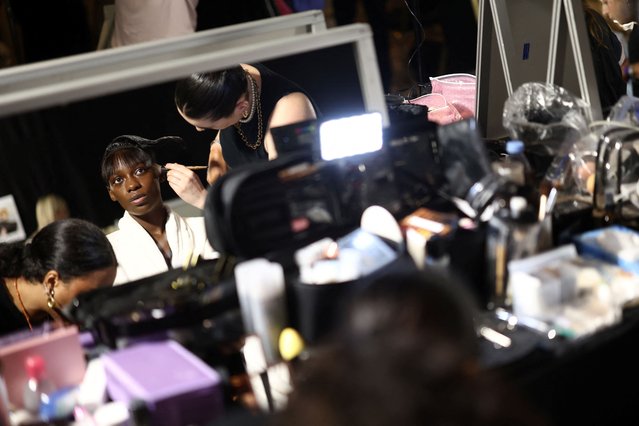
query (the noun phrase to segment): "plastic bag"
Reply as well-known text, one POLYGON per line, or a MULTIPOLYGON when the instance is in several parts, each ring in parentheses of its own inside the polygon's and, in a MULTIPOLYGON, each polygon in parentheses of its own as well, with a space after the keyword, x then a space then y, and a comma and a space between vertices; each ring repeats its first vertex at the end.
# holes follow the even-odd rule
POLYGON ((553 160, 546 173, 545 178, 548 183, 559 190, 563 198, 573 200, 577 199, 585 203, 591 203, 594 190, 594 184, 598 138, 597 134, 591 132, 578 139, 565 142, 553 160))
POLYGON ((527 150, 533 150, 542 154, 557 155, 562 144, 578 140, 589 132, 587 115, 588 105, 582 100, 558 85, 535 82, 530 82, 522 85, 506 100, 503 113, 503 125, 510 133, 512 138, 521 140, 527 145, 527 150))
POLYGON ((619 100, 611 109, 608 117, 606 121, 627 124, 635 127, 639 127, 639 98, 632 96, 624 95, 619 100))
POLYGON ((591 197, 594 192, 596 160, 599 141, 604 133, 614 128, 635 127, 639 126, 639 98, 624 95, 612 108, 606 121, 601 123, 592 131, 574 140, 568 140, 561 147, 546 175, 548 180, 553 182, 555 186, 563 189, 564 193, 568 192, 575 196, 584 196, 591 197), (571 170, 561 170, 568 165, 571 170))

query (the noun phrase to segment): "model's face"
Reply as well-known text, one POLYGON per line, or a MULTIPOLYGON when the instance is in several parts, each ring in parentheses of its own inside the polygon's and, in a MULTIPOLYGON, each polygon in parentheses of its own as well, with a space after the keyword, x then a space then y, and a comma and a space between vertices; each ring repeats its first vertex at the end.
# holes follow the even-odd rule
POLYGON ((108 184, 108 191, 110 196, 113 201, 117 201, 121 206, 133 216, 140 216, 150 212, 159 207, 162 207, 162 203, 158 171, 154 165, 147 163, 139 163, 129 166, 121 165, 115 168, 114 173, 109 177, 108 184))
POLYGON ((99 288, 112 286, 116 276, 117 266, 111 266, 106 268, 97 270, 82 276, 74 278, 64 281, 60 281, 60 285, 55 286, 55 301, 61 306, 67 305, 78 295, 85 292, 99 288))

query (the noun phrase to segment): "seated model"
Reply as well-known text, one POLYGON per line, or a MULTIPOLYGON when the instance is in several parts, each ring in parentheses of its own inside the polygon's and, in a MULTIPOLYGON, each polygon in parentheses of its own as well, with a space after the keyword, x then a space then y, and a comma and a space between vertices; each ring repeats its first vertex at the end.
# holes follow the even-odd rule
POLYGON ((161 168, 155 161, 155 155, 151 147, 160 142, 175 141, 180 138, 161 138, 157 140, 150 140, 137 136, 124 135, 116 138, 107 146, 102 160, 101 173, 111 199, 118 202, 125 211, 118 223, 118 230, 108 235, 118 261, 118 271, 115 284, 125 283, 192 264, 199 258, 209 259, 217 257, 207 240, 203 216, 183 218, 164 204, 160 191, 161 168))

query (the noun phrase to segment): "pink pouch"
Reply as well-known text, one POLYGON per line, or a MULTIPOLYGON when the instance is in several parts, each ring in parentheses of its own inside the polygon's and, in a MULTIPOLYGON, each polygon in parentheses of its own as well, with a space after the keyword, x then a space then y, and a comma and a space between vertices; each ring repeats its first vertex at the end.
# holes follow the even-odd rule
POLYGON ((432 89, 432 93, 437 93, 442 95, 446 98, 447 102, 454 106, 461 115, 462 119, 475 117, 476 87, 476 76, 470 74, 460 73, 450 74, 430 78, 432 89))
POLYGON ((428 120, 436 123, 442 125, 448 124, 462 119, 462 117, 458 110, 454 106, 447 102, 446 98, 442 95, 438 93, 432 93, 407 101, 410 103, 429 107, 428 108, 428 120))

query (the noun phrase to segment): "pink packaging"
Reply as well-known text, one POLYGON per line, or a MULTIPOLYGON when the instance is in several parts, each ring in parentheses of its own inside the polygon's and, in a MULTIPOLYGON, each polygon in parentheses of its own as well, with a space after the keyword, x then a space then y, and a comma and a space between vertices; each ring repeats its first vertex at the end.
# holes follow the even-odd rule
POLYGON ((44 359, 46 366, 46 377, 58 388, 80 385, 86 369, 85 355, 79 340, 78 330, 75 326, 50 330, 47 325, 30 332, 20 332, 13 335, 5 336, 0 343, 0 369, 7 386, 8 396, 11 404, 21 409, 23 405, 23 392, 28 379, 24 365, 25 359, 33 355, 39 355, 44 359))
POLYGON ((476 93, 476 76, 471 74, 459 73, 454 74, 449 74, 430 78, 432 89, 432 93, 438 93, 444 96, 448 102, 455 107, 463 119, 475 117, 476 93))
POLYGON ((428 107, 428 120, 443 125, 458 121, 463 119, 461 115, 453 105, 447 102, 446 98, 442 95, 438 93, 430 93, 432 94, 427 94, 411 100, 410 99, 409 103, 420 105, 428 107))
POLYGON ((218 373, 174 340, 161 342, 142 343, 103 355, 102 359, 107 378, 107 389, 110 397, 115 401, 121 401, 130 406, 133 401, 140 400, 145 402, 151 414, 153 425, 167 425, 175 426, 206 423, 220 416, 223 410, 223 394, 221 377, 218 373))

